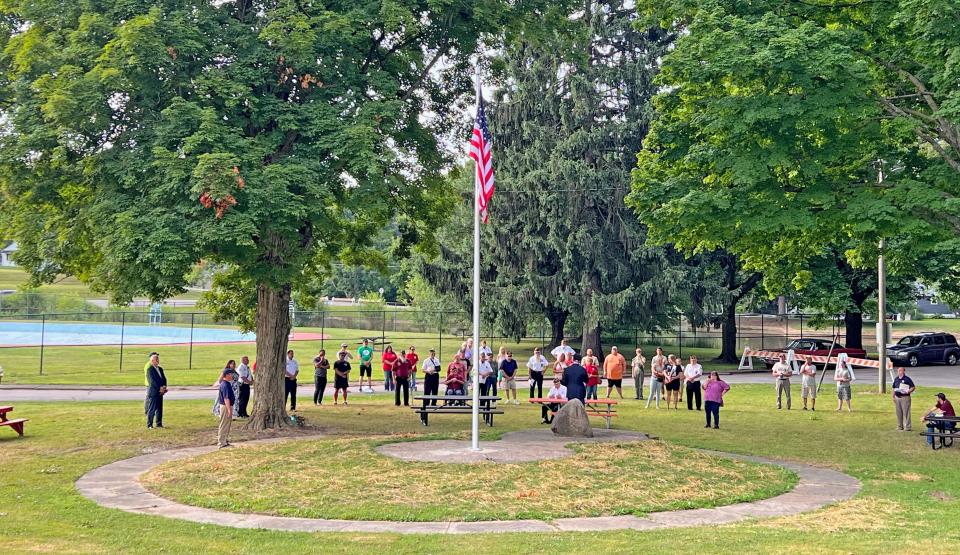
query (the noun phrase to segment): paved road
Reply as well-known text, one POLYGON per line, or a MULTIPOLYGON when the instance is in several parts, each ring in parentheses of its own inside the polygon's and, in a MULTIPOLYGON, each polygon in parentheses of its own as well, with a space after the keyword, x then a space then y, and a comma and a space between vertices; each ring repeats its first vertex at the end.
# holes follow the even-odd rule
MULTIPOLYGON (((10 384, 12 385, 0 385, 0 403, 22 401, 117 401, 140 400, 144 397, 144 387, 114 386, 71 386, 39 385, 33 386, 10 384)), ((908 373, 918 385, 925 386, 960 389, 960 367, 936 366, 912 369, 908 373)), ((192 386, 190 387, 172 387, 165 399, 169 400, 212 399, 216 391, 210 387, 192 386)), ((725 375, 724 380, 732 384, 745 383, 760 383, 773 384, 772 378, 765 372, 758 373, 742 373, 725 375)), ((863 385, 876 382, 876 371, 871 369, 857 370, 858 384, 863 385)), ((303 382, 298 390, 298 398, 311 398, 313 389, 312 382, 303 382)), ((632 398, 632 379, 625 381, 625 389, 631 390, 628 396, 632 398)), ((382 384, 375 384, 374 388, 378 393, 383 391, 382 384)), ((824 382, 826 387, 832 383, 829 373, 824 382)), ((358 395, 356 387, 351 387, 351 394, 358 395)), ((327 394, 331 394, 332 390, 328 387, 327 394)))

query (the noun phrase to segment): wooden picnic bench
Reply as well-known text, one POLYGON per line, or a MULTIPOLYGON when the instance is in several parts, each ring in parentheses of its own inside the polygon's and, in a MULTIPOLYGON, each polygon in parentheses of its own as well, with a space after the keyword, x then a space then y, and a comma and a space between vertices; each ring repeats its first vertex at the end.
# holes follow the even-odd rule
POLYGON ((0 409, 0 426, 8 426, 18 433, 18 436, 22 438, 24 435, 24 423, 29 420, 25 418, 13 419, 8 419, 7 414, 15 409, 13 406, 2 406, 0 409))
MULTIPOLYGON (((410 408, 420 416, 421 422, 424 426, 429 426, 429 415, 436 414, 472 414, 472 395, 421 395, 413 398, 424 402, 421 406, 414 406, 410 408), (431 404, 431 402, 441 402, 444 404, 431 404)), ((496 408, 496 402, 502 399, 498 396, 479 396, 479 404, 478 411, 487 425, 493 427, 493 415, 505 413, 496 408)))
POLYGON ((935 431, 926 431, 919 433, 922 436, 934 438, 930 446, 935 450, 953 446, 953 442, 955 438, 960 438, 960 417, 955 417, 928 415, 924 417, 923 421, 933 423, 935 431), (948 429, 946 425, 953 422, 953 427, 948 429))
MULTIPOLYGON (((611 429, 612 423, 612 418, 617 415, 614 406, 618 404, 618 401, 613 399, 587 399, 585 405, 585 409, 588 416, 604 418, 607 429, 611 429)), ((543 405, 560 404, 564 404, 569 401, 567 399, 535 398, 527 399, 530 403, 543 405)))

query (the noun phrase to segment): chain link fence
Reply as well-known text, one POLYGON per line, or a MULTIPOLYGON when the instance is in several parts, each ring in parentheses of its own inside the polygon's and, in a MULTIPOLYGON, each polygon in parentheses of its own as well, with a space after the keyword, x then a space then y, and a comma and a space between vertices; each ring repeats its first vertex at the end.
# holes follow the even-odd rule
MULTIPOLYGON (((188 312, 183 309, 0 315, 0 364, 10 380, 28 384, 30 380, 84 384, 85 376, 95 382, 135 383, 151 351, 161 352, 167 371, 203 371, 189 380, 202 383, 208 374, 212 381, 227 359, 238 359, 245 355, 255 360, 255 335, 241 333, 234 322, 215 320, 206 312, 188 312), (103 378, 109 374, 128 376, 124 379, 103 378)), ((372 340, 378 351, 389 344, 397 351, 415 346, 422 359, 431 348, 446 362, 472 333, 468 312, 436 312, 403 307, 374 308, 348 306, 316 311, 293 311, 290 345, 302 362, 311 359, 320 348, 335 352, 344 343, 354 352, 363 337, 372 340)), ((678 355, 696 354, 711 358, 721 351, 723 330, 713 325, 694 326, 681 315, 671 315, 662 319, 672 323, 658 330, 645 330, 637 326, 608 324, 601 325, 601 339, 605 350, 616 344, 628 356, 637 345, 649 353, 657 346, 678 355)), ((845 330, 841 316, 796 314, 783 315, 737 314, 737 353, 747 346, 757 349, 781 348, 794 339, 815 337, 845 342, 845 330)), ((514 351, 516 358, 525 360, 536 347, 546 348, 552 345, 550 321, 540 314, 529 318, 520 339, 484 326, 480 335, 496 353, 501 346, 514 351)), ((581 332, 577 323, 569 319, 563 333, 574 347, 579 347, 581 332)), ((864 326, 863 340, 866 350, 876 350, 872 323, 864 326)))

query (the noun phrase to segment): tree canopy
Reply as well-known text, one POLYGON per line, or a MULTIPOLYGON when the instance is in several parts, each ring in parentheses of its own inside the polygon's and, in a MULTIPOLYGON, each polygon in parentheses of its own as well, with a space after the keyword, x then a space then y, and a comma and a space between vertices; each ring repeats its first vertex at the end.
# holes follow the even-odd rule
POLYGON ((333 260, 362 260, 372 238, 395 213, 407 218, 418 232, 430 233, 421 216, 431 212, 432 195, 445 160, 437 137, 459 120, 458 99, 472 88, 469 60, 484 33, 501 32, 509 7, 505 0, 453 1, 403 0, 350 2, 161 0, 98 1, 11 0, 0 3, 0 97, 4 132, 0 134, 0 183, 4 232, 20 244, 18 259, 40 282, 65 272, 82 278, 120 303, 142 294, 158 300, 181 292, 190 267, 202 258, 229 265, 229 273, 216 281, 233 295, 231 307, 240 312, 255 304, 260 376, 254 416, 255 427, 282 424, 282 362, 289 322, 287 309, 292 287, 315 278, 333 260))
POLYGON ((809 263, 838 247, 849 263, 861 268, 873 265, 880 237, 908 243, 911 247, 887 251, 893 271, 915 276, 917 258, 955 252, 958 233, 960 174, 954 170, 957 88, 954 68, 949 61, 960 56, 957 26, 937 25, 945 20, 957 21, 958 7, 937 1, 837 2, 831 0, 738 2, 731 0, 640 1, 640 12, 680 33, 675 48, 664 57, 656 106, 658 116, 638 160, 631 202, 656 242, 670 243, 688 254, 722 248, 738 256, 747 269, 764 271, 770 294, 806 287, 812 280, 809 263))

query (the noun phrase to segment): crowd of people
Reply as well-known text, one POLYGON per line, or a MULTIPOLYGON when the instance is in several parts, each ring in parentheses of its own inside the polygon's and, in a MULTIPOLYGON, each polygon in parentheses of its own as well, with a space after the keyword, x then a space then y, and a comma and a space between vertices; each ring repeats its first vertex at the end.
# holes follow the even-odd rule
MULTIPOLYGON (((396 352, 392 345, 384 345, 380 357, 384 391, 393 393, 395 406, 410 406, 411 391, 418 391, 417 372, 421 372, 423 396, 439 396, 443 384, 443 396, 466 396, 472 383, 473 371, 477 372, 480 396, 496 396, 502 391, 506 403, 518 405, 519 363, 508 348, 502 346, 495 355, 485 340, 476 349, 471 338, 463 343, 446 366, 445 375, 441 376, 443 365, 433 348, 422 361, 414 345, 396 352)), ((553 414, 568 400, 578 399, 584 404, 599 398, 601 385, 606 381, 605 398, 611 398, 614 392, 623 400, 622 386, 628 363, 615 345, 602 360, 589 347, 581 356, 564 340, 548 353, 553 357, 552 363, 538 346, 525 363, 530 399, 541 399, 543 424, 551 423, 553 414), (553 373, 553 385, 543 398, 543 383, 548 369, 553 373)), ((719 428, 719 410, 730 387, 715 371, 706 374, 696 355, 691 355, 687 364, 658 347, 650 360, 649 389, 644 399, 647 359, 638 347, 630 363, 636 400, 647 400, 644 406, 678 410, 686 395, 686 410, 705 411, 706 428, 719 428)), ((354 353, 346 342, 341 344, 331 364, 323 348, 313 357, 314 379, 313 404, 323 405, 329 374, 333 370, 333 403, 347 405, 351 386, 362 392, 373 392, 372 371, 376 349, 370 339, 364 338, 354 353), (359 375, 355 383, 351 380, 352 360, 359 365, 359 375)), ((229 446, 230 425, 234 418, 247 418, 250 392, 255 380, 256 362, 251 366, 248 356, 242 356, 239 364, 230 359, 218 374, 215 385, 217 392, 212 411, 219 420, 218 442, 221 447, 229 446)), ((802 357, 803 363, 796 371, 783 353, 770 371, 774 379, 777 409, 792 410, 791 379, 800 375, 803 410, 815 411, 818 387, 816 367, 809 356, 802 357)), ((144 407, 148 428, 163 428, 163 397, 167 390, 167 382, 158 353, 153 352, 144 368, 147 393, 144 407)), ((898 368, 892 394, 899 430, 911 431, 911 402, 916 386, 903 368, 898 368)), ((837 411, 852 411, 852 384, 857 378, 845 354, 840 354, 833 376, 837 394, 837 411)), ((291 412, 297 411, 297 387, 301 367, 291 349, 286 355, 284 380, 285 402, 291 412)), ((955 417, 953 406, 943 393, 938 393, 936 404, 925 415, 955 417)), ((426 399, 423 406, 436 406, 437 399, 426 399)), ((941 423, 940 431, 952 428, 953 423, 941 423)))

